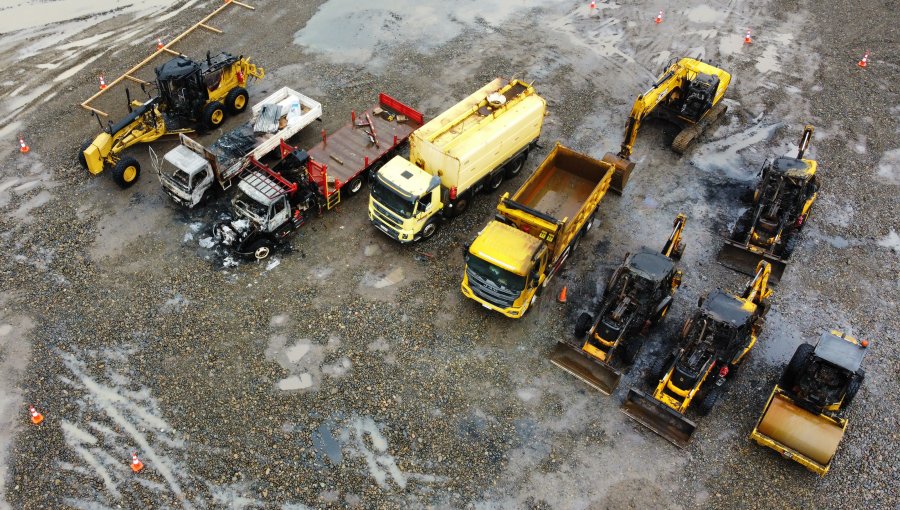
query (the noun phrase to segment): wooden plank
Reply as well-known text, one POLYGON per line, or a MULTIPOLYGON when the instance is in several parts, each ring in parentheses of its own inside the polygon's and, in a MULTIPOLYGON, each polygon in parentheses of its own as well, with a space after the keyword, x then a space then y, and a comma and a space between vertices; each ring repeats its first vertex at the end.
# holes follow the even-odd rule
POLYGON ((180 53, 170 49, 168 46, 168 44, 161 49, 161 51, 164 51, 170 54, 175 56, 179 56, 181 54, 180 53))
POLYGON ((147 85, 151 85, 151 82, 146 81, 130 75, 126 74, 127 75, 123 75, 124 78, 137 83, 147 85))
POLYGON ((202 22, 199 26, 205 29, 218 34, 222 33, 222 30, 215 28, 203 23, 202 22))

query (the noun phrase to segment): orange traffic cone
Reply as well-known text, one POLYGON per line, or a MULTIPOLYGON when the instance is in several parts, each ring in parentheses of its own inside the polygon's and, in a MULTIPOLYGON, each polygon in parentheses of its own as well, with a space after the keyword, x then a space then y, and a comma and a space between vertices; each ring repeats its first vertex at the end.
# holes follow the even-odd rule
POLYGON ((661 10, 660 9, 659 13, 655 19, 655 23, 658 24, 662 23, 663 19, 663 11, 661 10))
POLYGON ((745 36, 744 41, 745 44, 750 44, 752 43, 751 32, 751 31, 752 30, 748 29, 745 36))
POLYGON ((103 89, 107 88, 107 85, 104 78, 102 74, 99 77, 99 89, 101 90, 105 90, 103 89))
POLYGON ((22 136, 20 135, 19 137, 20 153, 25 154, 26 154, 30 151, 30 147, 26 144, 22 136))
POLYGON ((139 473, 144 467, 143 463, 140 460, 135 452, 133 452, 132 457, 131 468, 134 473, 139 473))
POLYGON ((862 59, 859 61, 857 65, 861 68, 866 68, 868 63, 869 52, 867 51, 866 51, 862 59))
POLYGON ((592 13, 595 8, 596 10, 596 0, 591 0, 590 7, 592 13))
POLYGON ((561 303, 566 303, 567 301, 567 286, 564 286, 561 291, 557 300, 561 303))
POLYGON ((44 420, 44 416, 36 410, 33 405, 29 405, 29 411, 31 416, 31 420, 34 425, 38 425, 44 420))
POLYGON ((158 38, 157 43, 157 50, 160 50, 164 48, 164 44, 162 43, 161 38, 158 38))

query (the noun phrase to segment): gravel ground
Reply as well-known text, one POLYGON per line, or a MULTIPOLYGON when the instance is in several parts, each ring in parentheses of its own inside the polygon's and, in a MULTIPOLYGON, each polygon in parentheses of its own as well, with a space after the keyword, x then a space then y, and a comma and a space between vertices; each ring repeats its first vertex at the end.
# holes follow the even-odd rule
MULTIPOLYGON (((131 150, 145 165, 143 179, 123 193, 106 176, 90 177, 73 160, 77 147, 98 128, 76 104, 96 91, 96 74, 117 75, 150 52, 158 36, 177 33, 219 3, 168 1, 135 13, 126 8, 3 35, 0 47, 10 75, 0 85, 5 138, 23 131, 33 151, 22 157, 10 143, 0 175, 0 367, 2 507, 27 508, 687 508, 898 508, 898 320, 900 279, 898 46, 889 1, 832 1, 826 9, 811 1, 672 3, 661 26, 653 23, 658 2, 603 3, 591 14, 585 1, 456 2, 389 1, 380 9, 361 9, 348 0, 300 3, 260 1, 255 12, 234 11, 216 23, 226 34, 197 33, 180 48, 191 55, 218 48, 249 55, 267 68, 267 78, 250 89, 254 99, 286 84, 322 102, 323 120, 291 141, 302 148, 317 143, 320 129, 335 130, 384 90, 433 116, 497 75, 531 79, 550 105, 541 145, 525 168, 532 171, 557 140, 598 157, 617 147, 631 102, 671 56, 711 58, 734 74, 727 115, 689 154, 679 158, 666 147, 674 132, 667 125, 649 122, 635 145, 638 167, 624 195, 603 199, 600 223, 535 310, 518 322, 489 313, 459 294, 463 245, 490 219, 497 197, 485 196, 425 244, 399 247, 367 224, 364 199, 351 199, 297 233, 288 250, 263 263, 224 268, 220 254, 201 245, 228 202, 222 197, 202 211, 182 212, 162 194, 143 148, 131 150), (691 446, 680 451, 619 413, 621 400, 678 330, 699 296, 719 287, 737 292, 747 279, 714 263, 720 236, 740 213, 739 197, 767 156, 790 153, 806 122, 817 126, 810 154, 819 161, 823 185, 815 213, 779 287, 761 341, 713 414, 702 419, 691 446), (545 357, 627 251, 660 245, 677 211, 687 212, 685 279, 675 304, 613 396, 601 396, 548 363, 545 357), (794 347, 832 327, 871 340, 866 381, 850 412, 850 426, 829 474, 822 479, 746 439, 794 347), (47 418, 39 427, 28 423, 25 402, 35 402, 47 418), (132 450, 147 466, 138 476, 127 467, 132 450), (569 305, 551 299, 563 285, 569 285, 569 305), (866 50, 873 52, 868 70, 854 65, 866 50), (756 41, 741 44, 748 25, 756 41), (162 22, 152 15, 179 12, 162 22)), ((115 108, 121 97, 111 93, 103 108, 115 108)), ((501 188, 513 192, 521 177, 501 188)))

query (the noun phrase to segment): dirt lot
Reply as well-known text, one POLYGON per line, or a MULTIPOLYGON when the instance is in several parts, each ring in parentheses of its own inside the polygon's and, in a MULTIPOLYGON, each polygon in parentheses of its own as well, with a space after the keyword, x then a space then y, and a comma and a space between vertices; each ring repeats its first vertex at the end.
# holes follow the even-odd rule
MULTIPOLYGON (((322 102, 324 118, 291 141, 302 148, 316 144, 320 129, 335 130, 384 90, 433 116, 496 76, 524 76, 549 103, 541 150, 531 155, 526 171, 533 170, 556 140, 598 157, 617 147, 631 103, 670 57, 689 56, 712 60, 733 73, 726 118, 683 158, 666 147, 675 131, 665 124, 649 123, 636 144, 637 169, 623 197, 609 195, 600 206, 601 223, 529 317, 515 322, 487 312, 458 292, 463 266, 460 248, 491 218, 497 196, 482 196, 472 209, 423 245, 399 246, 368 225, 365 200, 357 198, 301 230, 288 250, 263 263, 227 267, 208 241, 212 224, 228 204, 224 197, 201 211, 184 212, 165 198, 142 146, 129 151, 144 163, 143 178, 126 192, 105 175, 91 177, 75 161, 76 148, 99 127, 77 104, 96 91, 98 74, 114 77, 221 3, 201 0, 116 3, 29 0, 0 9, 3 160, 0 176, 0 438, 0 507, 29 508, 616 508, 899 508, 899 402, 900 181, 900 61, 891 1, 782 1, 600 2, 593 13, 585 2, 550 0, 451 2, 391 0, 370 8, 353 1, 257 2, 254 13, 237 8, 214 23, 225 34, 196 33, 177 48, 195 58, 217 48, 250 56, 268 72, 250 91, 254 99, 286 84, 322 102), (822 191, 793 263, 776 291, 761 341, 717 408, 702 420, 690 448, 679 450, 618 412, 628 386, 639 385, 663 338, 674 336, 700 296, 717 287, 737 292, 747 279, 714 263, 720 236, 740 214, 740 196, 767 157, 791 153, 805 122, 817 126, 810 153, 820 164, 822 191), (626 251, 661 244, 677 212, 688 214, 684 284, 669 315, 613 397, 603 397, 550 364, 545 357, 626 251), (871 340, 864 384, 851 412, 851 423, 828 477, 821 478, 746 439, 777 376, 797 345, 832 327, 871 340), (47 420, 35 427, 26 419, 28 402, 37 403, 47 420), (136 477, 127 466, 134 450, 148 467, 136 477), (24 133, 32 152, 19 155, 15 134, 24 133), (567 306, 551 299, 564 284, 570 286, 567 306), (866 49, 872 51, 868 70, 855 66, 866 49), (754 44, 742 44, 747 27, 752 29, 754 44), (665 22, 652 23, 660 8, 665 22)), ((125 93, 114 89, 103 107, 122 115, 125 93)), ((519 176, 500 190, 512 192, 525 178, 519 176)))

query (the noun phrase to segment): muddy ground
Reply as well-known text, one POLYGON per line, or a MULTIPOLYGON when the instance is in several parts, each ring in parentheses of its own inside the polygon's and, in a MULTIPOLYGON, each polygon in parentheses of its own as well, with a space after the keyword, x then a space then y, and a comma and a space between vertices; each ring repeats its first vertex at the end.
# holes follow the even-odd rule
MULTIPOLYGON (((550 105, 540 147, 527 162, 531 172, 557 140, 597 157, 617 148, 631 103, 670 58, 687 55, 711 60, 733 73, 726 118, 683 158, 668 149, 674 129, 649 122, 635 145, 636 172, 623 197, 607 196, 598 210, 601 222, 536 308, 519 322, 488 313, 458 292, 463 267, 460 246, 491 218, 497 196, 482 196, 472 209, 422 245, 398 246, 367 224, 365 199, 348 199, 337 212, 311 222, 272 260, 229 267, 208 240, 211 225, 228 205, 224 197, 200 211, 182 211, 163 195, 143 147, 129 151, 145 164, 142 180, 124 192, 106 175, 91 177, 75 163, 76 149, 99 128, 77 104, 95 92, 99 73, 114 78, 220 2, 158 0, 133 4, 33 0, 0 9, 3 162, 0 178, 0 304, 1 506, 17 508, 662 508, 898 508, 898 292, 900 286, 898 45, 891 1, 732 1, 599 2, 595 12, 584 2, 554 0, 433 2, 390 0, 370 8, 348 0, 294 3, 262 0, 253 13, 237 7, 214 22, 225 34, 198 33, 178 45, 180 51, 199 58, 209 47, 248 55, 267 69, 267 78, 250 88, 255 99, 285 84, 319 100, 324 118, 290 141, 304 148, 317 142, 320 129, 335 130, 384 90, 433 116, 497 75, 529 79, 550 105), (775 292, 763 336, 717 408, 701 420, 692 444, 682 451, 627 419, 618 409, 629 386, 644 387, 644 374, 666 338, 674 336, 700 296, 718 287, 738 292, 747 278, 714 263, 721 237, 742 210, 739 198, 767 157, 792 153, 805 122, 817 126, 809 155, 819 160, 822 190, 791 267, 775 292), (684 283, 666 322, 652 333, 640 358, 611 398, 600 395, 547 362, 545 356, 627 252, 662 243, 677 212, 688 214, 684 283), (873 341, 864 364, 868 377, 850 413, 850 426, 828 476, 820 478, 747 439, 776 378, 797 345, 832 327, 873 341), (27 403, 36 403, 47 419, 38 427, 28 421, 27 403), (138 452, 147 468, 137 476, 128 467, 131 451, 138 452), (564 284, 570 289, 568 305, 552 299, 564 284), (17 133, 23 133, 32 152, 18 154, 17 133), (869 69, 855 64, 870 49, 869 69), (755 42, 742 43, 749 27, 755 42)), ((101 103, 117 116, 124 111, 124 91, 114 88, 101 103)), ((502 191, 513 191, 524 177, 503 184, 502 191)))

